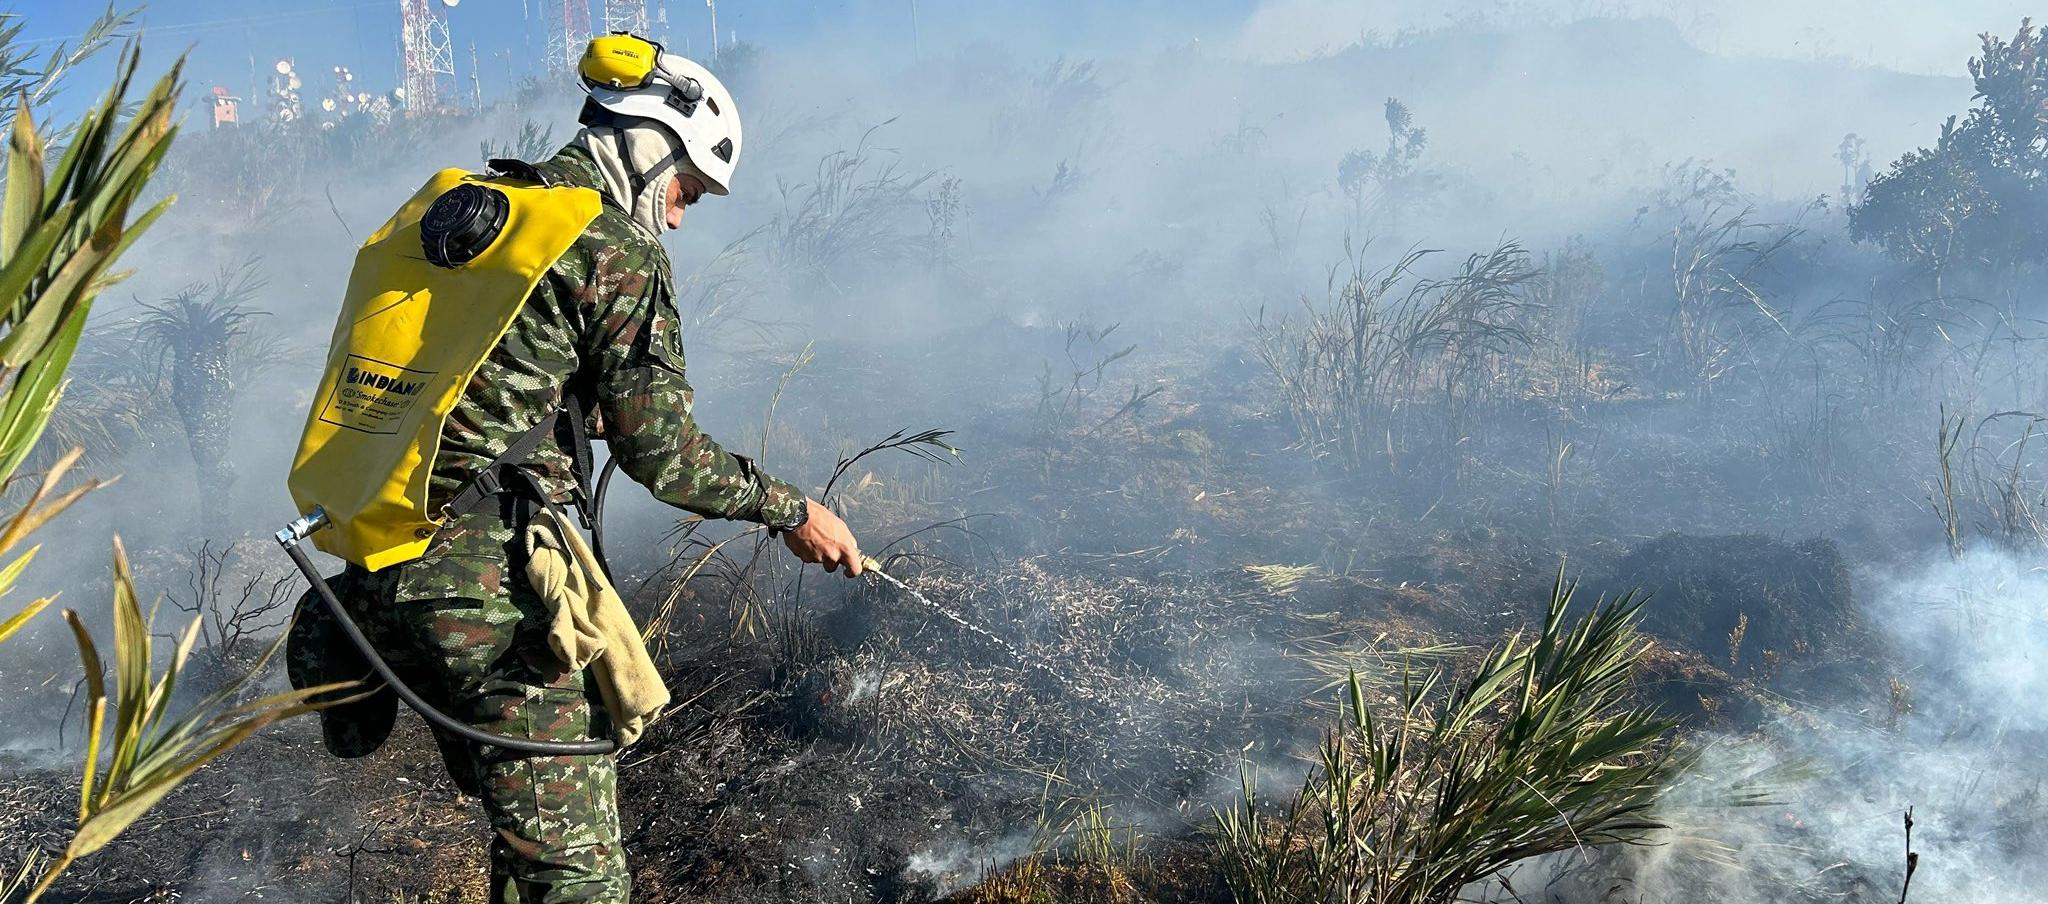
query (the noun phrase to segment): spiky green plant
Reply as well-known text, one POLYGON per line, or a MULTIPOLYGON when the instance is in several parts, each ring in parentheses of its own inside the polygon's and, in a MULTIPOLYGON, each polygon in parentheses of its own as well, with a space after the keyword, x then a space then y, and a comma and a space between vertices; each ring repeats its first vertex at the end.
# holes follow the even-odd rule
POLYGON ((1637 841, 1662 826, 1648 814, 1690 757, 1669 740, 1675 723, 1628 700, 1631 672, 1646 648, 1633 626, 1641 602, 1631 595, 1602 603, 1572 626, 1564 620, 1575 590, 1559 576, 1542 631, 1531 641, 1511 636, 1461 682, 1439 694, 1440 673, 1406 676, 1391 714, 1375 714, 1361 680, 1348 681, 1347 723, 1328 733, 1297 799, 1274 815, 1261 808, 1248 769, 1241 804, 1218 814, 1218 839, 1228 881, 1238 901, 1256 904, 1448 904, 1466 887, 1529 857, 1579 848, 1637 841))
POLYGON ((557 144, 553 139, 553 126, 531 119, 527 119, 522 122, 518 135, 501 143, 485 140, 479 143, 480 158, 487 163, 493 159, 506 158, 527 161, 536 161, 544 159, 555 151, 557 144))
POLYGON ((8 330, 0 340, 0 380, 5 380, 5 401, 0 406, 0 477, 10 476, 40 436, 61 391, 63 378, 96 295, 123 275, 112 271, 113 263, 173 201, 166 197, 130 222, 129 213, 177 131, 170 119, 182 61, 144 97, 125 128, 117 121, 138 61, 135 49, 125 52, 114 85, 98 106, 87 113, 57 165, 46 173, 44 140, 37 133, 25 97, 16 116, 8 148, 6 196, 0 208, 0 321, 8 330))
MULTIPOLYGON (((110 697, 106 679, 107 665, 76 611, 63 613, 73 632, 85 667, 88 733, 77 830, 68 846, 52 860, 26 901, 35 902, 70 865, 104 847, 207 763, 276 721, 318 709, 309 700, 347 685, 333 685, 283 692, 233 706, 230 701, 262 670, 263 663, 187 710, 172 711, 174 693, 200 631, 202 618, 196 618, 180 635, 175 651, 160 675, 153 666, 152 612, 146 616, 140 607, 124 549, 117 537, 113 549, 114 593, 114 632, 113 689, 110 697)), ((282 644, 281 638, 264 657, 266 661, 282 644)))
POLYGON ((170 395, 198 473, 203 523, 208 529, 222 524, 222 507, 234 480, 230 443, 237 390, 237 349, 263 337, 252 334, 251 321, 265 314, 245 307, 265 285, 253 260, 236 267, 224 267, 214 282, 191 285, 157 305, 143 305, 148 312, 137 325, 139 335, 153 352, 159 369, 168 366, 170 395))
MULTIPOLYGON (((9 480, 40 438, 62 393, 65 374, 97 293, 121 276, 111 270, 115 261, 172 202, 167 197, 131 221, 129 214, 176 133, 171 118, 182 60, 142 98, 124 127, 119 121, 140 56, 133 46, 123 53, 112 87, 73 129, 70 143, 53 168, 46 166, 47 141, 37 131, 32 114, 33 99, 24 91, 13 121, 7 151, 4 198, 0 198, 0 355, 0 481, 9 480)), ((21 537, 76 499, 76 493, 52 497, 40 492, 10 520, 0 556, 6 556, 21 537)), ((32 551, 4 567, 9 584, 19 573, 32 551)), ((58 477, 76 456, 68 456, 52 474, 58 477)), ((8 634, 22 622, 10 619, 8 634)))
MULTIPOLYGON (((125 34, 136 22, 142 10, 138 7, 122 10, 110 4, 74 40, 57 42, 45 52, 38 53, 33 42, 21 39, 27 20, 18 13, 0 13, 0 97, 25 99, 31 108, 42 108, 55 98, 67 76, 125 34)), ((0 115, 0 128, 11 128, 14 113, 10 111, 0 115)))
MULTIPOLYGON (((118 279, 112 264, 172 202, 166 198, 131 221, 129 212, 159 164, 176 131, 171 122, 182 60, 141 99, 125 126, 119 122, 139 59, 138 47, 124 51, 110 90, 71 132, 69 145, 53 169, 45 166, 46 142, 33 123, 31 98, 24 93, 11 127, 0 212, 0 369, 0 480, 8 481, 37 442, 62 394, 63 379, 97 292, 118 279)), ((190 710, 172 712, 171 701, 200 624, 188 627, 161 676, 154 672, 150 623, 140 609, 124 552, 117 539, 114 548, 114 692, 110 698, 98 647, 75 611, 64 612, 85 662, 89 729, 77 832, 65 850, 50 861, 24 903, 39 899, 71 864, 105 846, 203 765, 274 721, 311 710, 310 698, 335 687, 294 691, 231 707, 227 702, 259 669, 190 710)), ((92 481, 59 491, 64 478, 83 453, 74 448, 49 467, 26 502, 0 526, 0 561, 8 558, 27 536, 100 484, 92 481)), ((35 555, 35 547, 0 566, 0 595, 10 590, 35 555)), ((0 641, 10 637, 52 601, 46 596, 0 624, 0 641)), ((42 852, 33 852, 19 874, 3 885, 10 897, 38 867, 42 852)))

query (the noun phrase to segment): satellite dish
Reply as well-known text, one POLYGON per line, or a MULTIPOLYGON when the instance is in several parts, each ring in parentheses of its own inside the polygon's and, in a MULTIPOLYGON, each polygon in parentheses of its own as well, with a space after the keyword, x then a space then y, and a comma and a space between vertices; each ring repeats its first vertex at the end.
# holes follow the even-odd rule
POLYGON ((397 87, 392 90, 392 95, 396 98, 403 100, 406 93, 404 87, 397 87))
POLYGON ((333 112, 336 108, 336 101, 332 98, 324 98, 321 103, 322 109, 328 112, 333 112))
POLYGON ((460 0, 442 0, 443 5, 448 8, 453 8, 457 6, 460 0))
POLYGON ((281 75, 291 73, 293 68, 292 60, 288 59, 280 59, 276 61, 274 68, 276 72, 281 75))

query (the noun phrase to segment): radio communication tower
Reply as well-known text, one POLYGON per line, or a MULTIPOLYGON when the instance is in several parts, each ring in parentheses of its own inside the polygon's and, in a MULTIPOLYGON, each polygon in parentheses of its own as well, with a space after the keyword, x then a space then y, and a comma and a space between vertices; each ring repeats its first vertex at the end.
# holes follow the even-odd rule
POLYGON ((469 78, 471 94, 471 105, 474 112, 481 113, 483 109, 483 104, 480 73, 480 68, 477 61, 476 44, 472 42, 469 49, 469 78))
POLYGON ((438 108, 443 93, 442 82, 444 78, 452 82, 454 75, 452 46, 444 10, 456 6, 460 0, 439 0, 440 9, 430 0, 400 0, 402 20, 402 73, 403 101, 408 115, 415 115, 438 108))
POLYGON ((547 57, 557 72, 574 73, 590 36, 590 12, 587 0, 561 0, 559 14, 549 24, 549 43, 547 57))
POLYGON ((645 0, 604 0, 604 28, 607 33, 626 32, 644 37, 649 35, 649 17, 645 0))

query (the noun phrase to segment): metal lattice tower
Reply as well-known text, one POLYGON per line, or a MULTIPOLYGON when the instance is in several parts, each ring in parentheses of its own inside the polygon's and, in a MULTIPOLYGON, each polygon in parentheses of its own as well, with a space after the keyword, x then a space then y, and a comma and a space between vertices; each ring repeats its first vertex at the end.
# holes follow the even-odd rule
POLYGON ((559 9, 548 24, 549 36, 547 54, 551 66, 560 72, 573 73, 590 38, 590 12, 587 0, 560 0, 559 9))
POLYGON ((409 116, 436 109, 441 101, 443 77, 452 82, 454 75, 452 43, 446 21, 430 0, 401 0, 402 84, 404 91, 404 107, 409 116))
POLYGON ((471 105, 474 112, 481 113, 483 109, 483 104, 480 73, 477 57, 476 44, 472 42, 469 49, 469 78, 471 94, 471 105))
POLYGON ((623 31, 642 36, 649 35, 649 16, 645 0, 604 0, 604 32, 611 33, 623 31))

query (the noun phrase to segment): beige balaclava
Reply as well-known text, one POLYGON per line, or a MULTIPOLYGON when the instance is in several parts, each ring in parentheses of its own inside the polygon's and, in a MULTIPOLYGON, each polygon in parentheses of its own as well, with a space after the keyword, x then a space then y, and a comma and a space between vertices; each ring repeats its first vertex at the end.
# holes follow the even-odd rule
POLYGON ((678 141, 665 129, 645 121, 622 127, 606 126, 587 126, 578 133, 576 141, 590 153, 602 176, 604 193, 652 235, 659 236, 667 229, 665 200, 669 184, 679 172, 696 172, 678 141))

